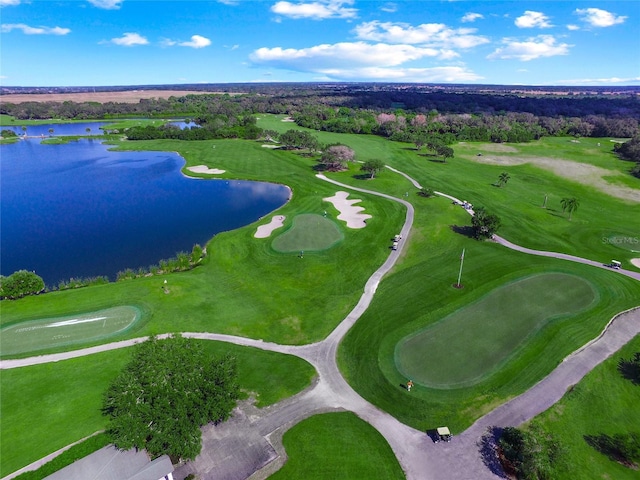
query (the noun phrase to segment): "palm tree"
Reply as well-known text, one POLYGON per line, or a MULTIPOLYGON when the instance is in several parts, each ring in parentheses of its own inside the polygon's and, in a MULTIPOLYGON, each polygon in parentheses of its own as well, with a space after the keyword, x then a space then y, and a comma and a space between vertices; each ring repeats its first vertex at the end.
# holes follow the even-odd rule
POLYGON ((572 213, 578 209, 579 205, 579 200, 574 197, 565 197, 561 199, 562 212, 569 211, 569 221, 571 221, 572 213))
POLYGON ((54 132, 54 129, 53 128, 49 128, 48 131, 49 135, 52 136, 54 132))
POLYGON ((498 186, 501 187, 507 184, 508 180, 510 179, 510 175, 506 172, 502 172, 499 176, 498 181, 498 186))

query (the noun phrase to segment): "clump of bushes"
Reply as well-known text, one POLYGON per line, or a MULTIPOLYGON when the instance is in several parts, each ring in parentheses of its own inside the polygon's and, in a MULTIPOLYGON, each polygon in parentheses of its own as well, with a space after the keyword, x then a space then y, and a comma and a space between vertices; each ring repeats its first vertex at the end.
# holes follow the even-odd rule
POLYGON ((5 299, 17 299, 29 295, 38 294, 45 291, 45 285, 43 279, 34 272, 30 272, 26 270, 20 270, 7 277, 0 276, 0 298, 5 299))
POLYGON ((506 427, 498 441, 501 462, 506 473, 513 475, 516 479, 531 480, 545 480, 553 478, 553 471, 563 467, 564 448, 560 443, 549 434, 535 428, 530 431, 526 431, 513 427, 506 427))
POLYGON ((95 276, 97 277, 79 278, 71 278, 67 281, 63 280, 58 283, 58 290, 65 290, 79 288, 89 286, 105 284, 109 283, 108 277, 104 276, 95 276))
POLYGON ((190 270, 196 267, 204 257, 206 251, 197 243, 192 249, 191 253, 179 252, 176 256, 169 259, 160 260, 158 265, 154 265, 147 267, 141 267, 136 270, 129 268, 117 273, 117 281, 125 280, 143 277, 190 270))

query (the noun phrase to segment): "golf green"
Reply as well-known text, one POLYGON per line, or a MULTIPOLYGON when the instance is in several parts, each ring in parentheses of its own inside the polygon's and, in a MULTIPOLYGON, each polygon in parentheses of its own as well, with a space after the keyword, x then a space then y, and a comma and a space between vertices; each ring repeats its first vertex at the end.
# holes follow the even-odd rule
POLYGON ((525 340, 556 318, 574 314, 588 307, 598 297, 591 283, 580 277, 562 273, 547 273, 523 278, 496 289, 477 301, 455 312, 432 325, 401 340, 395 348, 395 360, 398 370, 416 383, 435 388, 450 388, 465 387, 477 383, 487 377, 509 358, 525 340))
POLYGON ((325 250, 333 246, 344 238, 343 234, 338 226, 331 220, 320 215, 314 214, 301 214, 294 217, 292 227, 274 239, 271 246, 277 251, 284 253, 307 251, 318 251, 325 250))
POLYGON ((137 308, 130 306, 120 306, 112 308, 70 316, 53 318, 46 318, 13 324, 1 329, 1 346, 3 355, 15 355, 58 347, 104 339, 118 334, 128 329, 140 319, 141 313, 137 308))

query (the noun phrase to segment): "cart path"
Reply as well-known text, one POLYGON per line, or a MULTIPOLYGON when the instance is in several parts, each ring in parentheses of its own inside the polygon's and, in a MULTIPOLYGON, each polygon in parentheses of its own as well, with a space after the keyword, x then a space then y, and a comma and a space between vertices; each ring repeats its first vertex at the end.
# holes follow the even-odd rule
MULTIPOLYGON (((179 480, 196 471, 204 479, 226 479, 265 478, 284 462, 285 453, 280 442, 283 433, 298 422, 317 413, 332 411, 351 411, 374 426, 385 438, 394 452, 408 479, 485 479, 503 478, 500 469, 487 467, 481 453, 480 445, 488 427, 517 425, 537 415, 559 400, 569 387, 575 384, 588 372, 615 352, 640 332, 640 308, 624 312, 613 318, 600 336, 566 358, 550 375, 521 395, 504 404, 478 420, 467 430, 454 438, 451 443, 434 444, 425 433, 403 424, 365 400, 347 384, 338 369, 336 361, 336 350, 343 337, 368 307, 383 276, 394 266, 404 246, 404 239, 396 252, 392 250, 386 261, 366 282, 360 301, 343 321, 321 342, 300 346, 283 345, 242 337, 210 333, 182 333, 185 337, 221 341, 294 355, 304 359, 316 368, 319 376, 312 386, 304 391, 277 404, 259 410, 248 404, 236 409, 231 420, 215 427, 204 427, 203 451, 195 460, 179 467, 173 475, 179 480)), ((64 353, 24 359, 0 361, 0 368, 12 368, 62 360, 130 346, 145 340, 145 337, 64 353)), ((320 179, 351 190, 383 197, 405 205, 407 212, 401 235, 407 240, 413 221, 414 209, 409 202, 378 192, 357 188, 317 175, 320 179)), ((506 247, 526 253, 564 259, 602 267, 597 262, 551 252, 540 252, 520 247, 498 237, 494 239, 506 247)), ((422 187, 406 174, 387 167, 409 179, 418 188, 422 187)), ((455 197, 435 192, 454 201, 459 202, 455 197)), ((623 274, 636 272, 618 271, 623 274)))

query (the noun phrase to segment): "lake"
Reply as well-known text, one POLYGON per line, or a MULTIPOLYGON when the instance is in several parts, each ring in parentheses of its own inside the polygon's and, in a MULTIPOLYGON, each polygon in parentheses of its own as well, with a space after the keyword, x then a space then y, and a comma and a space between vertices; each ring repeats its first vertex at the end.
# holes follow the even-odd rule
POLYGON ((48 286, 55 286, 61 280, 107 275, 113 281, 118 272, 128 268, 148 267, 173 256, 180 251, 190 252, 195 242, 204 245, 217 233, 234 229, 250 224, 286 203, 290 192, 286 186, 258 182, 192 179, 180 174, 185 159, 172 152, 113 152, 97 140, 86 139, 62 145, 41 145, 38 139, 30 139, 0 146, 0 224, 1 252, 0 273, 5 276, 21 269, 32 270, 42 277, 48 286))

